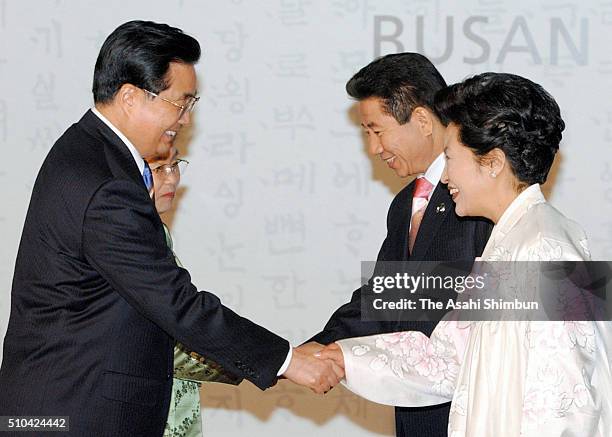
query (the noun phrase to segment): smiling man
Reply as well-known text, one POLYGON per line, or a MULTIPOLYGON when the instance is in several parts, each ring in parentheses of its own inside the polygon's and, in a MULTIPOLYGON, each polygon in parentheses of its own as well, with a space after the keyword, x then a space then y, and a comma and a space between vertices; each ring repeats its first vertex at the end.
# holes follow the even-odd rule
MULTIPOLYGON (((0 414, 7 416, 68 416, 69 435, 81 437, 162 436, 172 387, 173 349, 176 341, 222 365, 229 373, 249 380, 262 390, 274 385, 280 374, 321 394, 337 383, 343 372, 332 364, 291 349, 287 341, 224 307, 215 295, 195 288, 187 271, 178 267, 166 243, 162 223, 148 192, 152 184, 151 170, 143 159, 168 154, 180 129, 190 122, 190 112, 197 100, 195 66, 201 54, 197 40, 168 25, 134 20, 118 27, 104 42, 95 65, 93 89, 95 105, 54 144, 40 170, 34 186, 17 257, 11 297, 11 311, 0 374, 0 414)), ((19 430, 18 436, 38 435, 40 430, 19 430)))
MULTIPOLYGON (((384 56, 365 66, 348 81, 346 88, 349 95, 358 100, 361 125, 366 134, 369 153, 383 160, 400 178, 417 177, 398 194, 390 205, 387 221, 387 235, 378 254, 378 261, 472 261, 482 253, 492 226, 487 221, 470 219, 460 220, 454 212, 454 206, 447 188, 439 182, 445 166, 443 149, 445 130, 432 109, 435 93, 446 86, 444 79, 428 59, 418 53, 402 53, 384 56)), ((361 320, 361 288, 353 293, 351 301, 336 310, 323 330, 301 348, 305 351, 312 352, 320 349, 322 344, 328 344, 339 339, 389 332, 416 330, 430 335, 436 324, 429 322, 373 322, 361 320)), ((416 408, 396 408, 396 432, 399 437, 425 436, 432 437, 446 437, 450 403, 439 406, 416 408)))
MULTIPOLYGON (((443 146, 438 139, 443 135, 444 128, 429 108, 425 106, 415 106, 411 114, 403 110, 398 110, 396 116, 382 97, 370 96, 359 101, 358 107, 362 127, 366 135, 369 153, 379 157, 401 178, 423 174, 434 165, 431 171, 437 173, 430 178, 435 182, 437 174, 444 165, 442 158, 443 146)), ((358 90, 353 90, 354 95, 360 95, 358 90)))

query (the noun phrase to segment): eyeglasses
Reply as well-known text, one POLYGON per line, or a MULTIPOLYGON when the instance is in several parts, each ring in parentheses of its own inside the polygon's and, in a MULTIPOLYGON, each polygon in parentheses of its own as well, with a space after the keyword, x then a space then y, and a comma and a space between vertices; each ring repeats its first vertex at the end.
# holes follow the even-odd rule
POLYGON ((177 159, 177 160, 169 164, 165 164, 151 169, 152 172, 158 175, 167 176, 173 174, 177 174, 179 175, 184 174, 189 162, 186 160, 181 159, 177 159))
POLYGON ((189 96, 186 101, 184 105, 175 102, 162 97, 155 93, 145 89, 142 90, 148 94, 161 100, 171 104, 178 108, 179 108, 179 114, 178 118, 179 120, 183 117, 185 113, 193 111, 195 105, 200 99, 200 97, 189 96))

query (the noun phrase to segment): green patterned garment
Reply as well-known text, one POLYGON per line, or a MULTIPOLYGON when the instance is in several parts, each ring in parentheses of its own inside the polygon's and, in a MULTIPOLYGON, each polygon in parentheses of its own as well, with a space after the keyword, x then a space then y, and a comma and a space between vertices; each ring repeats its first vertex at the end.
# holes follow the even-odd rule
MULTIPOLYGON (((224 370, 220 365, 215 362, 187 349, 184 345, 177 343, 174 350, 174 373, 172 393, 167 421, 163 437, 202 437, 200 397, 199 392, 200 386, 203 381, 224 383, 236 385, 240 383, 241 379, 224 370)), ((168 228, 164 225, 168 247, 172 250, 172 240, 168 228)), ((177 265, 181 266, 180 261, 175 257, 177 265)))
POLYGON ((175 377, 173 383, 171 401, 166 425, 163 436, 166 437, 202 437, 200 397, 199 393, 200 383, 180 379, 175 377))

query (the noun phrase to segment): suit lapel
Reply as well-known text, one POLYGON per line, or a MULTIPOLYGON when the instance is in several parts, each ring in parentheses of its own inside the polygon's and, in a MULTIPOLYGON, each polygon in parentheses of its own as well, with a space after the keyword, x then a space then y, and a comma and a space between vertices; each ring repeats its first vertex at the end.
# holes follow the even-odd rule
POLYGON ((420 260, 427 252, 435 235, 446 217, 453 208, 452 199, 446 187, 439 182, 430 199, 421 223, 410 258, 414 260, 420 260))
POLYGON ((408 185, 408 189, 407 191, 408 197, 403 204, 403 208, 399 224, 400 228, 399 234, 400 236, 399 246, 401 249, 401 255, 395 258, 395 260, 409 261, 411 257, 409 250, 409 230, 411 218, 412 204, 415 186, 415 179, 408 185))
POLYGON ((107 163, 113 175, 120 178, 129 179, 141 185, 146 190, 142 176, 140 173, 132 155, 128 148, 118 136, 97 116, 90 110, 81 118, 78 124, 88 133, 105 144, 105 154, 107 158, 107 163))

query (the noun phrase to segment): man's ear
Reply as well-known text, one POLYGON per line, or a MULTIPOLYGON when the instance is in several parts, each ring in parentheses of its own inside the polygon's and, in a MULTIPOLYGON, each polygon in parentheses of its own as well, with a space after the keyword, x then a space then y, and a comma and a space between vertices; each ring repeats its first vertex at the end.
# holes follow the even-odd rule
POLYGON ((424 107, 418 106, 412 112, 411 116, 411 120, 414 120, 424 136, 427 137, 432 135, 433 131, 433 115, 430 110, 424 107))
POLYGON ((138 105, 139 94, 140 90, 135 86, 131 84, 126 83, 121 86, 114 99, 118 104, 121 109, 126 115, 130 115, 134 112, 138 105))

